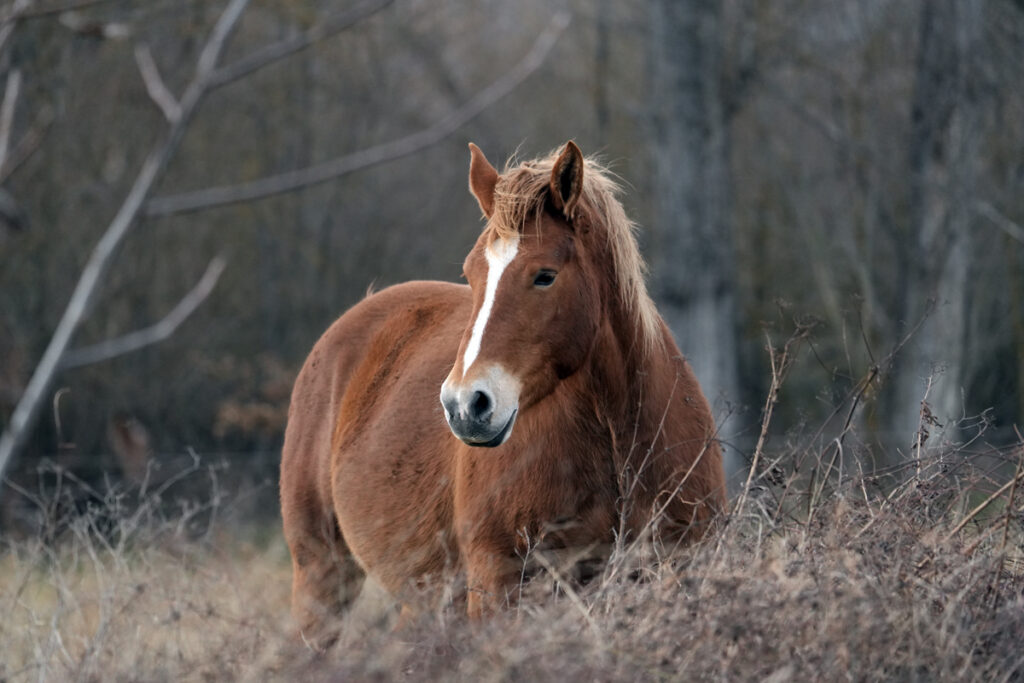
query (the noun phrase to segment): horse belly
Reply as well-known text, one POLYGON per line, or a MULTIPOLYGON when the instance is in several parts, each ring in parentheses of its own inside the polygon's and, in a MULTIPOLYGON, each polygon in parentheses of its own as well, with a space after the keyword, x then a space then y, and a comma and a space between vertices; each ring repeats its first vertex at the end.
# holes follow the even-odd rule
POLYGON ((437 296, 423 297, 396 296, 408 288, 400 287, 381 292, 389 297, 387 317, 369 343, 366 355, 349 381, 341 406, 332 447, 331 486, 336 517, 346 543, 363 569, 394 594, 454 567, 456 554, 451 532, 453 435, 448 430, 439 400, 440 385, 451 367, 466 314, 460 291, 430 287, 437 296))
POLYGON ((338 454, 333 487, 336 515, 345 541, 362 568, 396 596, 457 569, 457 556, 451 531, 451 486, 440 465, 438 455, 433 448, 420 449, 414 442, 382 444, 379 439, 367 438, 338 454))

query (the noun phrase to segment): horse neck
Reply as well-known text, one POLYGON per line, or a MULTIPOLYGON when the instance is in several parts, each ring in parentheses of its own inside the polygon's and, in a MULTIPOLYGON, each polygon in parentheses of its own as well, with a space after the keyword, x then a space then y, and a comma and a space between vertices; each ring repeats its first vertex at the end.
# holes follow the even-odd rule
MULTIPOLYGON (((643 328, 637 319, 636 313, 614 304, 605 309, 605 319, 599 330, 592 352, 580 378, 587 383, 587 390, 595 399, 595 411, 601 413, 606 420, 619 431, 635 424, 639 409, 651 394, 654 385, 650 365, 652 355, 657 355, 658 346, 641 337, 643 328)), ((614 296, 608 301, 616 301, 614 296)))
MULTIPOLYGON (((661 347, 660 341, 645 338, 649 331, 643 321, 639 301, 630 302, 623 299, 624 287, 621 278, 638 277, 637 273, 631 273, 629 264, 616 262, 615 248, 610 245, 620 238, 610 236, 611 227, 591 214, 584 219, 589 221, 589 230, 583 230, 590 237, 589 248, 594 280, 602 285, 603 317, 606 323, 601 330, 603 337, 595 347, 599 351, 597 363, 610 363, 622 373, 623 392, 634 400, 643 390, 646 380, 646 371, 652 350, 661 347)), ((628 250, 620 248, 620 257, 628 250)), ((641 282, 637 287, 642 290, 644 286, 641 282)))
MULTIPOLYGON (((607 227, 594 222, 582 231, 590 237, 591 272, 592 282, 601 283, 603 304, 602 320, 590 357, 576 381, 582 382, 582 395, 593 396, 595 413, 615 431, 620 432, 637 424, 644 404, 648 403, 652 397, 660 399, 659 391, 664 383, 658 382, 651 367, 652 361, 664 361, 663 340, 651 340, 646 338, 647 331, 636 305, 623 301, 617 277, 608 277, 608 273, 616 273, 614 257, 608 246, 607 227)), ((571 389, 576 393, 580 388, 571 389)))

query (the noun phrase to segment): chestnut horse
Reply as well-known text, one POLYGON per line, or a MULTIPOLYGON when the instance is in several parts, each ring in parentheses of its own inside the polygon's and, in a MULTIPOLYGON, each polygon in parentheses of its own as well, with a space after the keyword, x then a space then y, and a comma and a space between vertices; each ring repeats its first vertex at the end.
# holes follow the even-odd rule
POLYGON ((367 574, 398 599, 439 576, 464 575, 468 614, 475 618, 502 606, 519 581, 525 544, 538 541, 552 547, 576 547, 653 534, 676 541, 699 536, 725 504, 724 476, 712 415, 691 369, 649 297, 632 224, 625 215, 608 173, 570 141, 563 151, 498 173, 472 143, 469 184, 488 222, 462 267, 469 286, 437 282, 409 282, 372 294, 339 318, 315 345, 297 379, 292 396, 281 467, 281 500, 285 534, 293 559, 293 611, 305 636, 316 639, 326 633, 324 618, 343 609, 367 574))

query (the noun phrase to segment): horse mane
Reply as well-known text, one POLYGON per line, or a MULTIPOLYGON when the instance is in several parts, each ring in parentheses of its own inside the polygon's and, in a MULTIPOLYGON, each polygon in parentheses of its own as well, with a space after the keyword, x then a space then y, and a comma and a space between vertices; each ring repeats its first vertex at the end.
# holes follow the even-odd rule
MULTIPOLYGON (((635 321, 638 336, 637 345, 645 355, 662 344, 659 315, 646 287, 647 266, 639 251, 636 238, 637 226, 627 216, 618 198, 620 187, 604 164, 593 156, 584 159, 583 187, 581 198, 576 210, 576 220, 583 218, 598 236, 603 234, 614 270, 620 299, 626 311, 635 321)), ((547 198, 552 169, 561 149, 542 157, 518 163, 514 157, 509 159, 495 189, 494 209, 485 231, 489 240, 515 237, 529 219, 540 220, 547 198)))

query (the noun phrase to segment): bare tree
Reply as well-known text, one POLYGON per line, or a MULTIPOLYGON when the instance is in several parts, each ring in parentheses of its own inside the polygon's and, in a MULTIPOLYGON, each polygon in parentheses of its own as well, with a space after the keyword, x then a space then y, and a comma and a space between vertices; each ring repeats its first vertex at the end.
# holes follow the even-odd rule
POLYGON ((304 168, 243 183, 212 188, 152 199, 145 208, 148 216, 162 216, 197 211, 214 207, 251 201, 316 185, 350 173, 410 155, 446 138, 510 92, 540 66, 569 22, 569 14, 557 13, 526 55, 511 69, 475 95, 466 103, 430 127, 407 136, 304 168))
POLYGON ((652 134, 652 229, 655 234, 654 289, 662 313, 709 397, 721 407, 721 400, 739 400, 735 278, 728 155, 729 138, 721 92, 720 71, 722 20, 720 4, 659 0, 650 4, 650 102, 652 134))
POLYGON ((918 429, 927 380, 931 379, 928 400, 939 422, 955 421, 964 414, 963 391, 969 377, 969 282, 977 244, 972 230, 980 140, 979 101, 974 71, 981 34, 984 3, 979 0, 930 0, 921 4, 919 39, 909 141, 909 231, 902 256, 899 317, 908 326, 927 313, 928 319, 908 346, 894 376, 893 405, 888 419, 893 438, 908 443, 918 429))
POLYGON ((44 402, 44 397, 68 349, 74 334, 86 316, 119 245, 137 220, 145 200, 165 170, 179 143, 190 120, 209 89, 209 79, 216 67, 222 50, 249 0, 232 0, 221 15, 199 56, 194 77, 172 112, 165 109, 170 125, 165 139, 156 145, 150 153, 123 204, 92 253, 73 293, 70 301, 46 350, 13 413, 6 429, 0 437, 0 478, 12 456, 21 445, 44 402))
POLYGON ((225 264, 218 258, 213 261, 198 284, 164 319, 152 326, 83 349, 68 351, 73 336, 88 314, 121 242, 144 214, 166 215, 257 199, 314 185, 384 162, 406 156, 441 141, 510 92, 541 65, 570 20, 566 13, 557 13, 524 58, 517 65, 436 124, 411 135, 303 169, 235 186, 227 186, 148 202, 201 102, 212 90, 235 81, 339 31, 390 4, 391 0, 370 0, 350 11, 338 14, 298 36, 268 46, 226 66, 218 66, 219 57, 249 0, 230 0, 198 57, 195 74, 178 100, 164 82, 146 45, 138 45, 134 55, 148 94, 163 114, 169 126, 165 138, 152 149, 124 202, 93 251, 50 342, 0 439, 0 479, 13 456, 23 443, 43 404, 48 389, 59 370, 105 359, 166 339, 211 291, 225 264))

